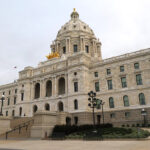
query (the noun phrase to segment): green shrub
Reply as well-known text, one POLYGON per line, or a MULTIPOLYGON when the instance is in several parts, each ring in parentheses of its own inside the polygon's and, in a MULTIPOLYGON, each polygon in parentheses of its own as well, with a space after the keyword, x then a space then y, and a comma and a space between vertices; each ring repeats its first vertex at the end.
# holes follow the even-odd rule
POLYGON ((55 126, 51 137, 55 139, 78 139, 95 140, 100 140, 104 138, 145 138, 149 136, 150 136, 150 133, 139 128, 126 128, 112 127, 112 125, 106 124, 108 125, 98 126, 88 125, 74 126, 76 125, 71 126, 61 125, 57 125, 55 126))
POLYGON ((82 125, 78 126, 74 125, 56 125, 53 130, 53 133, 57 133, 62 132, 66 134, 64 135, 67 135, 71 133, 78 132, 80 132, 94 129, 105 128, 112 128, 113 127, 112 124, 104 124, 102 125, 95 125, 97 126, 89 125, 82 125))

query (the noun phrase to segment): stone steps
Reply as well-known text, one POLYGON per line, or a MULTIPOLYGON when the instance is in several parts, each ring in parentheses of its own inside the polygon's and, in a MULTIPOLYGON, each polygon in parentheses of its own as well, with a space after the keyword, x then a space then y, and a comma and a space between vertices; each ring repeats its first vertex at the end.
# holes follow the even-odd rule
MULTIPOLYGON (((7 139, 12 138, 29 138, 31 133, 29 132, 31 132, 31 128, 33 124, 33 121, 31 121, 28 123, 29 120, 28 119, 26 123, 25 121, 27 120, 25 119, 21 118, 23 119, 17 120, 17 124, 16 126, 14 122, 13 128, 10 128, 12 129, 8 131, 12 131, 7 134, 7 139), (19 131, 19 127, 18 129, 19 125, 21 125, 20 134, 19 131), (26 126, 22 126, 24 125, 25 122, 26 124, 26 126), (15 129, 16 128, 16 130, 12 130, 15 129)), ((6 139, 6 133, 8 132, 6 132, 0 135, 0 139, 6 139)))

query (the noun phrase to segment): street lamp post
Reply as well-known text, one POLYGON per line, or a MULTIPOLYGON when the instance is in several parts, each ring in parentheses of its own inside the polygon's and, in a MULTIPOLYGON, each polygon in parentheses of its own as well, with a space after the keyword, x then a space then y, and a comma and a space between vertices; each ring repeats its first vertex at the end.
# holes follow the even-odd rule
POLYGON ((103 125, 104 123, 104 114, 103 105, 106 103, 101 100, 102 111, 103 121, 103 125))
POLYGON ((102 101, 103 100, 97 99, 97 105, 98 103, 101 107, 102 105, 102 111, 103 123, 104 125, 104 114, 103 105, 106 103, 102 101))
POLYGON ((88 105, 91 109, 92 107, 93 119, 93 124, 95 127, 95 114, 94 110, 97 106, 97 104, 96 93, 92 91, 88 93, 89 97, 89 99, 88 97, 89 103, 88 105))
POLYGON ((3 94, 1 100, 0 98, 1 102, 1 109, 0 116, 3 116, 2 110, 3 104, 4 99, 5 101, 5 96, 3 94))
POLYGON ((142 122, 144 122, 144 126, 146 126, 146 117, 147 113, 145 109, 144 108, 141 110, 141 114, 143 117, 144 121, 142 122))

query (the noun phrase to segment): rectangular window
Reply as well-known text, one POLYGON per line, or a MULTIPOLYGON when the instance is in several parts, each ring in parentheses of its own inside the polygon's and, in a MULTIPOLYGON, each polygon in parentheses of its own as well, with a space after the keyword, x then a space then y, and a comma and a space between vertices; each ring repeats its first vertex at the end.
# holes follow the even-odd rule
POLYGON ((10 105, 10 98, 8 98, 7 105, 10 105))
POLYGON ((112 80, 107 80, 108 87, 108 91, 109 90, 113 89, 112 80))
POLYGON ((97 77, 98 77, 98 72, 94 72, 94 76, 97 77))
POLYGON ((11 91, 9 91, 9 96, 11 93, 11 91))
POLYGON ((137 74, 136 77, 136 81, 137 85, 142 85, 142 79, 141 74, 137 74))
POLYGON ((130 115, 130 112, 125 112, 125 116, 127 119, 130 115))
POLYGON ((74 45, 73 48, 74 48, 74 52, 77 52, 78 50, 78 49, 77 45, 74 45))
POLYGON ((8 111, 6 111, 6 116, 8 116, 8 111))
POLYGON ((111 73, 111 69, 107 69, 107 75, 110 75, 111 73))
POLYGON ((66 47, 64 45, 63 50, 63 54, 66 54, 66 47))
POLYGON ((121 77, 122 88, 123 88, 127 87, 126 77, 121 77))
POLYGON ((110 116, 110 118, 115 118, 115 113, 111 113, 110 116))
POLYGON ((97 100, 96 104, 96 108, 99 109, 101 109, 101 105, 100 101, 97 100))
POLYGON ((15 95, 17 93, 17 89, 15 89, 15 95))
POLYGON ((124 72, 124 66, 120 66, 120 72, 124 72))
POLYGON ((21 101, 25 100, 24 99, 24 93, 21 93, 21 101))
POLYGON ((74 92, 78 92, 78 82, 74 82, 74 92))
POLYGON ((14 106, 16 103, 16 97, 14 97, 14 106))
POLYGON ((5 92, 3 92, 3 95, 5 95, 5 92))
POLYGON ((139 63, 135 63, 134 66, 135 69, 139 69, 139 63))
POLYGON ((87 45, 86 44, 85 49, 86 53, 89 53, 89 46, 87 45))
POLYGON ((99 84, 99 82, 95 82, 95 91, 98 92, 100 91, 99 84))

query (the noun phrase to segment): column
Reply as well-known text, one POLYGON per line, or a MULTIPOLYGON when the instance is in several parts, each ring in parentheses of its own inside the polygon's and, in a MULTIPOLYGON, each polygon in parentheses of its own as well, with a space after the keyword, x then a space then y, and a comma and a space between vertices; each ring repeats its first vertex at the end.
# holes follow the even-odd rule
POLYGON ((83 37, 82 40, 82 51, 85 51, 85 42, 83 37))
POLYGON ((68 95, 68 74, 65 74, 65 94, 68 95))
POLYGON ((40 92, 41 96, 39 97, 44 98, 45 96, 45 90, 46 92, 45 88, 46 90, 45 81, 43 80, 41 80, 41 87, 40 92))
POLYGON ((95 52, 97 55, 98 50, 97 52, 97 43, 95 41, 95 52))
POLYGON ((56 75, 55 77, 55 96, 59 95, 58 94, 58 81, 56 75))
POLYGON ((58 41, 57 40, 55 46, 56 44, 55 48, 56 46, 56 51, 59 52, 60 50, 60 42, 58 41))
POLYGON ((71 49, 70 45, 71 47, 70 42, 70 38, 68 38, 68 52, 70 52, 70 47, 71 49))
POLYGON ((66 53, 70 52, 68 50, 67 37, 66 39, 66 53))
POLYGON ((56 77, 52 77, 52 96, 56 96, 56 77))
POLYGON ((82 37, 80 37, 80 49, 82 52, 82 37))
POLYGON ((96 55, 96 41, 94 41, 94 45, 95 53, 96 55))
POLYGON ((40 98, 44 97, 43 96, 43 80, 41 80, 39 81, 40 85, 40 98))
POLYGON ((101 57, 101 43, 99 41, 97 44, 97 52, 99 57, 101 57))
POLYGON ((80 37, 80 47, 81 47, 80 51, 85 51, 85 45, 84 38, 82 37, 80 37))
POLYGON ((67 37, 66 40, 66 52, 70 53, 71 51, 71 50, 70 47, 71 49, 70 44, 70 37, 67 37))
POLYGON ((94 40, 93 38, 92 45, 92 56, 94 56, 95 51, 94 40))
POLYGON ((35 99, 34 98, 34 94, 35 90, 34 91, 35 86, 35 82, 32 82, 31 85, 31 100, 35 99))

